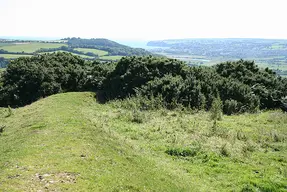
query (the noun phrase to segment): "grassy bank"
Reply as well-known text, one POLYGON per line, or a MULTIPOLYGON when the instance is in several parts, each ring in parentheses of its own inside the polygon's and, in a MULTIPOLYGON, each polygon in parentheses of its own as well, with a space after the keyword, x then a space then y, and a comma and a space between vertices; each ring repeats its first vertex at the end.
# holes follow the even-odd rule
POLYGON ((5 127, 0 137, 0 191, 62 191, 66 189, 72 191, 286 191, 287 161, 286 127, 287 121, 287 115, 279 111, 271 111, 255 114, 247 114, 232 116, 226 116, 214 126, 209 117, 209 113, 203 112, 158 110, 154 111, 141 111, 125 108, 124 102, 114 102, 107 104, 97 104, 93 93, 69 93, 54 95, 36 102, 31 105, 10 111, 6 109, 0 109, 0 126, 5 127))

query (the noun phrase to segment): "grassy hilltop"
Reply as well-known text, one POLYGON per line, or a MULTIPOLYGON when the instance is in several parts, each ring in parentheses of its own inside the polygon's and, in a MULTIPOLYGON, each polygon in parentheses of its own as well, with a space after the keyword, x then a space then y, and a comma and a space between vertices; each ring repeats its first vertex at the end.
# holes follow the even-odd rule
POLYGON ((6 126, 0 137, 0 191, 107 191, 286 191, 287 183, 287 151, 286 134, 287 114, 279 111, 271 111, 253 114, 245 114, 229 116, 223 116, 223 121, 218 121, 216 129, 214 128, 208 112, 197 112, 176 110, 172 111, 163 109, 148 111, 140 111, 127 108, 127 102, 115 101, 105 104, 97 104, 94 93, 86 92, 56 94, 24 107, 12 110, 1 108, 0 126, 6 126))

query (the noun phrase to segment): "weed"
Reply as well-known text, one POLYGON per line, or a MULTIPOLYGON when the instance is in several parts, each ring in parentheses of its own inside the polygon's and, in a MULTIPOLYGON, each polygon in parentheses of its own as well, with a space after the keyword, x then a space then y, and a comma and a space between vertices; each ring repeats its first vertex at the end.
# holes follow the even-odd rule
POLYGON ((247 137, 245 133, 241 130, 238 130, 236 133, 236 137, 238 140, 247 141, 247 137))
POLYGON ((6 126, 4 125, 0 125, 0 135, 3 133, 6 126))
POLYGON ((8 111, 7 110, 8 114, 7 113, 6 117, 9 117, 13 115, 13 111, 11 107, 9 105, 7 109, 8 111))
MULTIPOLYGON (((219 121, 222 120, 222 102, 220 98, 219 97, 215 99, 214 100, 212 103, 211 109, 210 110, 211 114, 210 118, 211 116, 211 120, 217 121, 218 119, 219 121)), ((215 125, 216 127, 216 122, 215 125)))
POLYGON ((133 110, 132 116, 132 120, 130 121, 137 123, 143 123, 145 121, 145 117, 144 113, 137 110, 133 110))
POLYGON ((278 133, 277 131, 273 130, 270 132, 271 141, 277 142, 281 142, 285 140, 284 136, 278 133))
POLYGON ((244 155, 247 155, 248 152, 253 152, 257 149, 256 148, 251 142, 247 142, 242 148, 242 151, 244 155))
POLYGON ((230 154, 227 148, 227 144, 226 143, 222 145, 220 149, 220 154, 227 157, 231 155, 230 154))
POLYGON ((180 156, 185 157, 192 156, 192 157, 196 155, 197 153, 198 152, 189 148, 184 149, 180 148, 173 148, 171 149, 166 150, 166 152, 168 155, 175 156, 180 156))

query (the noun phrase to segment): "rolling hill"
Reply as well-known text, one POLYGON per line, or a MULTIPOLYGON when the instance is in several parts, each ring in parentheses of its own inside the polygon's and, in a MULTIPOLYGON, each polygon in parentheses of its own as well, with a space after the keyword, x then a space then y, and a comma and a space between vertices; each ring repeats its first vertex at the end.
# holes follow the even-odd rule
POLYGON ((86 92, 70 92, 51 96, 24 107, 15 109, 0 108, 0 126, 2 130, 0 137, 0 191, 151 191, 286 191, 287 155, 286 130, 287 114, 277 111, 269 111, 261 113, 224 116, 222 121, 218 122, 217 128, 213 129, 212 122, 209 118, 209 113, 177 110, 171 111, 165 109, 150 111, 137 111, 125 107, 125 101, 115 101, 105 104, 97 104, 94 93, 86 92))
POLYGON ((66 38, 61 40, 55 41, 45 41, 11 40, 0 40, 0 58, 4 58, 6 60, 5 62, 1 60, 0 66, 4 66, 7 65, 9 59, 14 59, 19 57, 23 57, 35 55, 43 53, 52 52, 60 52, 58 51, 68 52, 82 57, 89 60, 95 60, 95 59, 107 61, 111 61, 118 60, 124 56, 132 56, 147 55, 152 54, 147 51, 143 49, 137 48, 132 48, 115 42, 107 39, 92 39, 70 38, 66 38))
POLYGON ((254 60, 262 67, 268 67, 274 70, 279 74, 283 76, 287 76, 287 39, 265 39, 243 38, 209 38, 203 39, 197 38, 199 39, 172 39, 157 41, 151 41, 147 43, 151 52, 165 55, 169 57, 183 60, 187 62, 191 65, 213 65, 221 62, 242 59, 254 60))

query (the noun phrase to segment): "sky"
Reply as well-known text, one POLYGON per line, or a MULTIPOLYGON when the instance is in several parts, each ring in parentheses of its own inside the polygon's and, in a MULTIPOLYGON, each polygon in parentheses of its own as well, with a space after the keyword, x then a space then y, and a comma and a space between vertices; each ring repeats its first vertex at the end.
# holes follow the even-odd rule
POLYGON ((286 23, 287 13, 286 9, 287 5, 287 0, 0 0, 0 22, 1 20, 0 36, 18 36, 41 37, 71 37, 94 38, 103 38, 125 40, 154 40, 171 39, 194 38, 264 38, 287 39, 287 27, 286 23))

